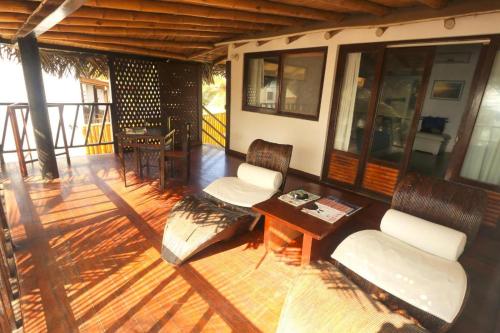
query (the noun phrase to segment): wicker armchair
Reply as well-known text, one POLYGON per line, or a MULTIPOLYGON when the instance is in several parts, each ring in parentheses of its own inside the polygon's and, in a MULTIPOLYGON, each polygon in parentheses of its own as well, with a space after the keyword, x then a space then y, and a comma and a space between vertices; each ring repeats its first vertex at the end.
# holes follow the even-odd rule
POLYGON ((293 147, 292 145, 272 143, 261 139, 257 139, 250 144, 246 158, 247 163, 268 169, 280 172, 283 176, 283 180, 280 189, 282 192, 286 182, 286 179, 290 163, 293 147))
MULTIPOLYGON (((392 200, 391 208, 398 210, 411 215, 461 231, 467 235, 466 250, 474 240, 483 218, 486 206, 486 193, 481 190, 458 184, 414 174, 409 174, 398 184, 392 200)), ((367 293, 372 295, 383 302, 392 309, 396 309, 407 314, 415 319, 424 327, 432 332, 444 332, 450 329, 454 323, 448 323, 424 311, 413 306, 376 286, 343 265, 335 261, 336 266, 351 280, 367 293)), ((469 290, 467 290, 462 306, 462 311, 467 301, 469 290)), ((455 321, 461 317, 457 314, 455 321)))

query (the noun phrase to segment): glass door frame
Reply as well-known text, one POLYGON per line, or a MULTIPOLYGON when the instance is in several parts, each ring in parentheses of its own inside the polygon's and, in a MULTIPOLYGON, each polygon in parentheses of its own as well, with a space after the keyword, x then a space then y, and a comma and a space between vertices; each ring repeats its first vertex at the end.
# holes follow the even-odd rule
POLYGON ((327 145, 325 151, 325 161, 322 172, 322 181, 330 182, 334 184, 346 187, 352 190, 356 190, 359 186, 361 174, 366 158, 366 153, 369 143, 369 138, 374 118, 374 111, 376 108, 378 98, 373 98, 378 95, 384 63, 386 44, 354 44, 352 45, 345 45, 340 47, 335 76, 334 91, 331 108, 331 113, 327 135, 327 145), (345 66, 348 54, 354 52, 372 52, 377 54, 377 57, 374 80, 374 84, 371 89, 370 100, 368 105, 366 127, 365 125, 362 145, 359 154, 355 154, 350 152, 334 149, 335 132, 341 97, 342 84, 345 73, 345 66), (354 184, 333 180, 328 178, 328 164, 331 155, 334 151, 342 155, 358 159, 358 165, 354 184))
POLYGON ((478 63, 474 77, 470 95, 468 103, 468 107, 465 112, 458 131, 459 135, 456 142, 449 165, 446 172, 445 179, 451 181, 482 188, 493 191, 500 192, 500 186, 496 185, 488 184, 478 181, 465 178, 460 175, 461 171, 473 132, 483 99, 497 53, 500 51, 500 36, 491 36, 489 45, 483 45, 479 56, 478 63))
POLYGON ((372 97, 374 100, 374 110, 370 110, 369 134, 366 138, 368 142, 366 149, 363 153, 364 162, 360 170, 358 180, 359 184, 357 184, 359 191, 380 196, 384 196, 384 194, 372 191, 363 187, 364 173, 367 164, 370 163, 398 170, 398 175, 396 183, 401 179, 402 175, 406 174, 411 156, 413 144, 415 139, 418 124, 422 110, 432 69, 435 54, 436 46, 413 46, 411 47, 396 47, 394 48, 386 47, 384 54, 384 62, 378 88, 377 95, 372 97), (411 54, 417 47, 419 52, 425 53, 424 65, 421 83, 417 93, 417 97, 414 110, 410 124, 411 124, 404 144, 403 156, 400 162, 396 163, 392 163, 369 156, 370 150, 373 145, 375 128, 374 123, 377 113, 377 107, 382 94, 381 86, 384 78, 383 73, 386 66, 386 59, 388 50, 397 50, 396 52, 411 54))
MULTIPOLYGON (((426 47, 434 49, 439 46, 454 42, 477 44, 479 40, 484 40, 480 53, 468 99, 467 106, 460 123, 457 140, 452 152, 450 162, 446 170, 445 179, 451 181, 457 182, 495 191, 500 191, 500 186, 491 185, 460 177, 461 169, 486 87, 497 51, 500 51, 500 35, 481 35, 479 36, 455 37, 409 41, 384 42, 378 43, 342 45, 339 49, 339 55, 334 76, 334 87, 321 180, 324 183, 340 186, 355 191, 378 197, 386 200, 390 197, 361 188, 362 176, 367 162, 376 110, 379 97, 386 52, 388 48, 403 44, 412 44, 408 47, 426 47), (328 178, 329 161, 333 151, 348 155, 354 155, 353 153, 335 150, 334 145, 336 124, 338 113, 347 54, 351 52, 369 52, 377 51, 382 60, 377 62, 375 82, 370 99, 367 122, 365 129, 365 135, 363 139, 363 146, 360 154, 355 156, 359 159, 356 181, 353 185, 341 182, 328 178), (371 129, 367 136, 367 129, 371 129)), ((405 150, 405 156, 399 174, 399 179, 406 174, 411 156, 411 151, 417 130, 414 123, 408 135, 405 150)), ((423 98, 421 103, 416 108, 414 116, 414 122, 418 120, 422 110, 423 98)), ((430 71, 427 67, 428 72, 425 86, 427 86, 434 57, 431 56, 430 71)))

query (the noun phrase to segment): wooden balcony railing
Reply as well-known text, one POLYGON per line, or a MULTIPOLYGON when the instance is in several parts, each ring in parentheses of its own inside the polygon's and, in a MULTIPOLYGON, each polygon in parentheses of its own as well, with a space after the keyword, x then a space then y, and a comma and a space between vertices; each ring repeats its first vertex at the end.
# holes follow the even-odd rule
MULTIPOLYGON (((54 135, 54 144, 57 149, 90 147, 106 145, 112 146, 113 142, 113 136, 111 132, 111 103, 48 103, 49 115, 54 135), (79 127, 82 131, 82 136, 76 135, 79 127), (69 128, 70 132, 66 132, 69 128)), ((36 151, 31 131, 31 121, 29 117, 29 106, 25 103, 0 103, 0 124, 3 124, 1 136, 2 153, 12 153, 16 152, 14 142, 10 141, 6 141, 7 135, 11 130, 9 122, 7 109, 10 108, 16 111, 16 118, 21 134, 21 138, 23 142, 23 152, 36 151)))
POLYGON ((219 146, 224 148, 226 144, 226 113, 219 113, 215 114, 210 112, 205 106, 203 106, 202 125, 202 144, 211 144, 219 146))
MULTIPOLYGON (((66 155, 68 164, 70 164, 69 149, 74 148, 86 148, 87 154, 111 153, 113 149, 113 138, 111 122, 111 103, 48 103, 48 108, 56 155, 66 155)), ((3 163, 3 153, 17 153, 20 165, 37 161, 32 155, 36 148, 31 120, 29 115, 30 111, 29 105, 25 103, 0 103, 0 158, 3 163)), ((22 174, 25 168, 21 167, 22 174)))

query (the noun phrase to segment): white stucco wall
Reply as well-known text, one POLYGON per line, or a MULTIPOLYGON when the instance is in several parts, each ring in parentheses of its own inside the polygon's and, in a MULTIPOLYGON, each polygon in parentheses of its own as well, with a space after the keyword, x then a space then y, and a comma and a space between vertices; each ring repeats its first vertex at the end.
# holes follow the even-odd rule
POLYGON ((230 45, 229 58, 232 62, 231 93, 231 126, 230 149, 245 153, 253 139, 260 138, 274 142, 291 144, 294 146, 291 167, 315 175, 320 175, 322 167, 328 126, 338 52, 339 46, 346 44, 371 43, 386 41, 411 40, 463 36, 469 36, 500 33, 500 13, 486 14, 456 18, 456 26, 451 31, 444 28, 442 19, 438 20, 393 26, 386 30, 382 37, 376 37, 375 32, 376 28, 364 28, 343 30, 329 40, 324 40, 324 32, 317 32, 308 34, 289 45, 285 44, 285 37, 279 37, 259 47, 254 41, 235 49, 230 45), (242 94, 244 53, 314 47, 327 46, 328 52, 319 118, 318 122, 286 117, 242 111, 242 94), (236 60, 234 54, 238 55, 236 60))

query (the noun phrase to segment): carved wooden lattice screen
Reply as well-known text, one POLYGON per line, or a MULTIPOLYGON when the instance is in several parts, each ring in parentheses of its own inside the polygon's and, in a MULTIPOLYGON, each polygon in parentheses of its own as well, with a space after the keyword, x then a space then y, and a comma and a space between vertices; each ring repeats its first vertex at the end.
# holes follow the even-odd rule
POLYGON ((160 86, 157 62, 145 60, 128 58, 111 58, 110 61, 111 80, 114 108, 113 120, 114 124, 114 132, 117 133, 128 127, 134 127, 143 126, 145 120, 156 119, 160 120, 166 118, 166 113, 161 107, 160 86))
POLYGON ((145 121, 166 127, 168 116, 176 116, 187 122, 191 122, 192 134, 192 142, 197 143, 201 142, 201 120, 201 72, 199 63, 167 62, 133 58, 118 57, 110 59, 109 63, 111 84, 113 99, 113 125, 115 134, 127 127, 143 126, 145 121))
POLYGON ((162 97, 162 108, 165 109, 168 116, 176 116, 186 122, 190 122, 192 131, 191 136, 193 143, 201 143, 201 70, 199 64, 181 63, 171 62, 173 63, 163 63, 159 68, 159 72, 162 97))

